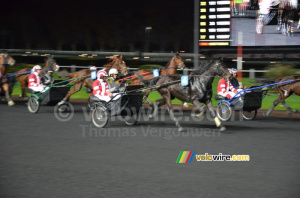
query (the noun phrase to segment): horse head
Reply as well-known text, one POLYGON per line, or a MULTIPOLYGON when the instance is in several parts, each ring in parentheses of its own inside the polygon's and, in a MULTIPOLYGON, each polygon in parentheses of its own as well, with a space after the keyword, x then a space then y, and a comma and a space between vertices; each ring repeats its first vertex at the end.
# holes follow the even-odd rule
POLYGON ((167 69, 178 69, 183 70, 185 68, 185 64, 182 59, 178 53, 176 53, 172 58, 168 64, 166 66, 167 69))
POLYGON ((2 57, 2 61, 0 58, 0 65, 7 65, 12 66, 14 65, 16 61, 7 53, 4 53, 0 56, 2 57))
POLYGON ((222 59, 218 59, 213 61, 210 68, 214 76, 215 75, 216 75, 226 79, 226 80, 230 80, 232 77, 232 73, 231 75, 228 69, 224 63, 222 59))
POLYGON ((48 56, 50 57, 47 57, 45 65, 45 68, 48 68, 52 70, 53 71, 58 71, 60 67, 58 66, 52 56, 48 56))
POLYGON ((120 57, 114 56, 108 57, 111 62, 108 64, 104 66, 108 69, 106 70, 108 70, 112 68, 114 68, 121 72, 124 76, 128 75, 128 69, 124 60, 123 61, 123 56, 121 55, 120 57))

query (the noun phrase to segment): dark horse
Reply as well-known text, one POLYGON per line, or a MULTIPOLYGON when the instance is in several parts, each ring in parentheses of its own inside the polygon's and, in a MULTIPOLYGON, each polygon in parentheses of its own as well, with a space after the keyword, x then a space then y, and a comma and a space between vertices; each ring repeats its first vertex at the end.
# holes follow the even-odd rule
MULTIPOLYGON (((90 89, 93 90, 93 81, 90 77, 90 75, 92 71, 89 69, 84 69, 68 74, 68 76, 71 80, 73 78, 76 80, 72 81, 70 81, 74 83, 73 88, 71 91, 69 91, 62 101, 59 102, 59 104, 62 104, 69 100, 70 96, 76 93, 81 90, 82 86, 85 86, 90 89)), ((108 63, 104 65, 104 70, 108 73, 111 68, 115 68, 116 69, 124 75, 127 75, 128 73, 128 69, 124 60, 123 61, 123 56, 118 57, 116 56, 110 56, 112 57, 108 57, 109 61, 108 63)))
POLYGON ((281 29, 282 34, 285 35, 292 36, 294 33, 294 17, 296 13, 296 8, 298 7, 294 7, 297 5, 293 5, 290 0, 281 0, 279 1, 278 16, 278 26, 277 30, 280 31, 281 29))
MULTIPOLYGON (((290 80, 294 80, 296 81, 284 84, 280 84, 276 86, 276 87, 280 94, 278 98, 275 100, 270 108, 264 115, 268 117, 275 107, 280 103, 287 109, 287 113, 290 114, 292 113, 292 109, 285 103, 285 99, 292 95, 294 93, 299 96, 300 96, 300 76, 288 76, 286 77, 278 78, 264 83, 273 83, 282 82, 290 80)), ((294 112, 298 112, 296 109, 294 112)))
POLYGON ((179 131, 184 131, 177 119, 175 117, 172 108, 171 99, 177 98, 184 102, 192 102, 201 112, 205 111, 201 103, 205 103, 215 121, 216 125, 221 131, 225 131, 226 127, 222 126, 221 121, 217 118, 215 113, 211 102, 212 92, 212 83, 215 76, 220 76, 229 79, 231 75, 226 67, 221 60, 214 60, 205 67, 201 67, 194 72, 190 74, 189 79, 189 84, 186 88, 180 85, 181 82, 165 86, 164 83, 170 83, 181 80, 179 76, 163 76, 157 81, 156 85, 162 85, 157 90, 161 95, 163 99, 156 100, 154 112, 152 117, 156 116, 159 106, 166 104, 172 120, 176 122, 176 125, 179 129, 179 131))
MULTIPOLYGON (((15 64, 15 60, 7 53, 2 53, 4 54, 0 54, 0 84, 3 89, 4 93, 5 91, 5 96, 7 100, 9 106, 13 106, 14 104, 14 103, 11 98, 9 90, 10 90, 9 85, 9 80, 6 74, 7 66, 12 66, 15 64)), ((1 92, 1 88, 0 90, 1 92)))
MULTIPOLYGON (((20 97, 24 97, 26 92, 25 93, 26 88, 28 85, 28 77, 32 74, 30 73, 31 69, 32 68, 25 68, 18 71, 17 80, 19 81, 21 88, 21 93, 20 97)), ((42 69, 42 75, 46 74, 48 69, 51 69, 53 71, 57 71, 59 70, 59 66, 58 66, 53 58, 53 57, 50 56, 45 59, 45 63, 42 69)))

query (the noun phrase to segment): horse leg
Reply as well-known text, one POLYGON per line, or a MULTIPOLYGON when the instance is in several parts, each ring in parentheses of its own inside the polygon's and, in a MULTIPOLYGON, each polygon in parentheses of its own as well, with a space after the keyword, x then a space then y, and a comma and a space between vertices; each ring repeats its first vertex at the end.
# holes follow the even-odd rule
POLYGON ((9 87, 8 83, 4 83, 3 86, 3 88, 5 92, 5 96, 8 103, 8 106, 14 106, 15 104, 12 100, 9 93, 9 87))
POLYGON ((26 83, 24 82, 20 82, 19 80, 21 88, 21 93, 20 98, 24 98, 25 94, 26 87, 26 83))
POLYGON ((206 107, 199 102, 198 100, 194 100, 192 103, 200 110, 200 113, 198 114, 191 115, 199 118, 201 118, 203 116, 206 111, 206 107))
POLYGON ((273 110, 279 103, 281 99, 281 96, 278 96, 280 97, 276 99, 273 103, 269 110, 265 113, 264 112, 263 116, 268 117, 269 117, 270 114, 273 110))
POLYGON ((206 102, 206 105, 210 112, 212 117, 213 117, 216 125, 220 132, 222 132, 226 130, 226 127, 222 125, 222 124, 218 117, 217 117, 212 105, 211 101, 210 100, 206 102))
POLYGON ((171 95, 169 91, 165 90, 161 93, 161 90, 160 93, 162 97, 163 97, 168 109, 171 119, 175 122, 177 127, 178 127, 178 131, 181 132, 185 131, 181 126, 179 122, 176 118, 174 114, 174 112, 172 108, 171 99, 171 95))
POLYGON ((279 102, 287 109, 287 114, 290 115, 291 115, 292 111, 292 108, 287 105, 284 100, 284 99, 279 102))
POLYGON ((157 99, 155 103, 152 105, 154 106, 153 109, 154 109, 152 114, 149 115, 150 120, 151 119, 157 116, 158 110, 159 107, 165 104, 165 100, 163 98, 161 99, 157 99))
POLYGON ((67 94, 62 101, 59 102, 58 105, 64 104, 65 102, 69 100, 70 96, 76 93, 81 90, 83 84, 81 80, 80 82, 76 82, 73 86, 73 89, 67 93, 67 94))

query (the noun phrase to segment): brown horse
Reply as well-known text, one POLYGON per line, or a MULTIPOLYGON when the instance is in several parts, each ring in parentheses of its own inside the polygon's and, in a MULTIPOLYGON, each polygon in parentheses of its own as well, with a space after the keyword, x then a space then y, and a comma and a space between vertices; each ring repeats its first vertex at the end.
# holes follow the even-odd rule
MULTIPOLYGON (((64 103, 69 100, 70 96, 76 93, 81 90, 82 86, 84 86, 92 90, 93 88, 93 81, 90 77, 90 75, 92 71, 89 69, 82 69, 82 70, 69 74, 69 78, 78 78, 73 81, 70 81, 74 83, 73 88, 73 89, 69 91, 62 101, 61 101, 57 104, 60 105, 64 103)), ((124 60, 123 61, 123 56, 118 57, 116 56, 110 56, 112 57, 108 57, 109 61, 106 65, 104 65, 105 70, 108 74, 108 71, 112 68, 114 68, 121 72, 123 75, 127 75, 128 73, 128 69, 124 60)))
MULTIPOLYGON (((295 80, 295 82, 285 83, 287 84, 281 84, 277 85, 277 90, 278 90, 280 94, 278 98, 275 100, 270 108, 264 115, 264 116, 268 117, 275 107, 280 103, 287 109, 287 113, 290 114, 292 113, 292 109, 285 103, 285 99, 292 95, 294 93, 299 96, 300 96, 300 76, 289 76, 280 78, 276 79, 271 81, 274 82, 282 82, 290 80, 295 80)), ((296 109, 294 112, 298 112, 296 109)))
MULTIPOLYGON (((172 75, 177 73, 177 68, 184 69, 185 67, 185 65, 182 59, 179 55, 180 54, 176 54, 176 55, 172 57, 170 61, 166 65, 164 69, 160 69, 159 75, 161 76, 168 75, 172 75)), ((141 85, 145 83, 143 82, 141 82, 140 76, 141 78, 142 76, 143 80, 149 81, 147 80, 151 80, 154 78, 151 70, 147 70, 143 69, 144 70, 139 70, 134 74, 138 77, 132 78, 130 85, 141 85)))
POLYGON ((184 102, 192 102, 199 110, 203 112, 205 107, 200 103, 205 103, 215 121, 216 125, 221 131, 225 131, 226 129, 221 123, 221 121, 217 118, 211 102, 212 92, 212 83, 215 76, 220 76, 229 79, 231 75, 226 67, 221 60, 214 60, 205 67, 201 67, 189 76, 189 83, 187 87, 181 86, 180 80, 181 76, 164 76, 159 79, 156 84, 161 86, 157 90, 163 98, 156 100, 155 108, 152 117, 156 116, 159 106, 166 104, 170 115, 171 119, 176 122, 176 126, 178 127, 180 132, 184 131, 179 122, 175 117, 172 107, 171 100, 177 98, 184 102))
MULTIPOLYGON (((9 66, 13 66, 15 64, 15 60, 7 53, 2 53, 4 54, 0 54, 0 84, 3 88, 4 93, 5 91, 5 96, 7 100, 9 106, 13 106, 14 104, 14 103, 11 98, 9 91, 9 88, 8 79, 6 75, 6 68, 9 64, 9 66)), ((1 88, 0 90, 1 92, 1 88)))
MULTIPOLYGON (((176 55, 172 57, 170 61, 165 65, 165 68, 159 70, 159 76, 173 75, 177 73, 177 69, 181 69, 182 71, 185 67, 185 64, 177 52, 177 54, 176 55)), ((130 85, 144 85, 142 84, 150 85, 154 83, 157 78, 156 79, 153 77, 153 73, 152 70, 148 70, 142 69, 144 70, 139 70, 135 73, 136 77, 133 77, 131 80, 130 85)), ((148 89, 145 93, 143 98, 144 98, 151 107, 153 107, 153 105, 149 99, 148 98, 149 93, 150 95, 151 89, 148 89)))
MULTIPOLYGON (((18 71, 17 80, 19 81, 21 88, 21 93, 20 97, 24 97, 26 92, 25 93, 26 88, 28 85, 28 77, 32 74, 30 73, 31 69, 30 68, 26 68, 24 69, 20 69, 22 70, 18 71)), ((53 71, 57 71, 59 70, 59 66, 58 66, 53 58, 53 57, 48 56, 45 60, 45 63, 42 69, 41 75, 42 73, 42 75, 46 74, 48 69, 51 69, 53 71)))

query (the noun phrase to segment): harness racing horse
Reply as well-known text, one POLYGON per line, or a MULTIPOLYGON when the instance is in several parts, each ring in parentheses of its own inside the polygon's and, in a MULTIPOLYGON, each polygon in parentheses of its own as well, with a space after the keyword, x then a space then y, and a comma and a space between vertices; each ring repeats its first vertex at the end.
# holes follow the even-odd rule
POLYGON ((293 5, 291 1, 289 0, 281 0, 279 1, 278 16, 278 26, 277 30, 280 31, 281 29, 282 34, 285 35, 292 36, 294 32, 294 16, 296 13, 296 11, 297 5, 293 5))
POLYGON ((170 115, 171 119, 176 122, 176 126, 178 127, 180 132, 184 131, 179 122, 175 117, 172 108, 171 100, 176 98, 184 102, 192 102, 200 111, 204 112, 205 107, 200 103, 205 103, 215 121, 216 125, 221 131, 225 131, 226 127, 222 126, 221 121, 217 118, 213 108, 211 100, 212 94, 212 83, 215 76, 220 76, 226 79, 230 79, 231 75, 226 67, 221 60, 214 60, 209 64, 205 67, 201 67, 189 76, 189 83, 187 87, 181 86, 180 82, 173 84, 175 83, 171 83, 175 81, 180 81, 181 77, 177 76, 163 76, 157 81, 156 85, 161 85, 161 87, 158 87, 157 90, 163 98, 156 100, 155 105, 154 112, 152 117, 156 116, 159 106, 166 104, 170 115), (166 83, 170 83, 172 85, 163 85, 166 83))
MULTIPOLYGON (((277 85, 277 90, 278 90, 280 94, 278 98, 275 100, 270 108, 264 115, 264 116, 268 117, 275 107, 280 103, 287 109, 287 113, 290 114, 292 113, 292 109, 285 103, 285 99, 292 95, 294 93, 299 96, 300 96, 300 76, 286 76, 288 77, 284 77, 273 80, 272 82, 281 82, 291 80, 295 80, 295 82, 291 82, 286 84, 281 84, 277 85)), ((300 112, 297 110, 293 111, 296 112, 300 112)))
MULTIPOLYGON (((93 90, 93 81, 90 77, 92 71, 89 69, 82 69, 82 70, 69 74, 69 78, 78 78, 73 81, 70 81, 74 83, 73 88, 71 91, 69 91, 62 101, 59 102, 58 105, 64 104, 65 102, 69 100, 70 96, 76 93, 81 90, 82 86, 84 86, 92 90, 93 90)), ((112 57, 108 57, 109 61, 105 66, 104 64, 105 69, 104 70, 108 73, 111 68, 115 68, 116 69, 124 75, 127 75, 128 73, 128 69, 124 60, 123 61, 123 56, 118 57, 116 56, 110 56, 112 57)))
MULTIPOLYGON (((177 52, 177 54, 176 55, 172 57, 170 61, 166 64, 164 69, 160 69, 159 72, 159 76, 172 75, 177 74, 177 69, 181 69, 182 71, 185 67, 185 64, 177 52)), ((140 85, 145 84, 149 86, 157 81, 157 78, 154 78, 153 73, 151 70, 147 70, 143 69, 144 70, 139 70, 134 74, 138 77, 132 79, 130 83, 130 85, 140 85)), ((144 97, 144 98, 151 107, 153 107, 153 104, 149 101, 148 97, 149 93, 150 95, 151 89, 149 89, 145 92, 144 97)))
MULTIPOLYGON (((14 103, 11 98, 9 91, 9 80, 7 76, 6 75, 6 70, 7 66, 13 66, 15 64, 15 60, 7 53, 4 53, 0 55, 0 84, 3 88, 4 93, 5 91, 5 96, 7 100, 9 106, 13 106, 14 104, 14 103)), ((1 88, 0 90, 1 92, 1 88)))
MULTIPOLYGON (((28 85, 28 78, 31 74, 31 70, 30 68, 26 68, 24 69, 20 69, 22 70, 18 71, 17 80, 19 81, 21 88, 21 93, 20 97, 23 98, 24 98, 26 91, 25 93, 26 88, 28 85)), ((59 70, 59 66, 58 66, 53 58, 53 57, 50 56, 45 59, 45 63, 42 69, 41 73, 42 75, 46 74, 48 69, 52 70, 53 71, 57 71, 59 70)))

